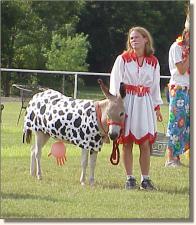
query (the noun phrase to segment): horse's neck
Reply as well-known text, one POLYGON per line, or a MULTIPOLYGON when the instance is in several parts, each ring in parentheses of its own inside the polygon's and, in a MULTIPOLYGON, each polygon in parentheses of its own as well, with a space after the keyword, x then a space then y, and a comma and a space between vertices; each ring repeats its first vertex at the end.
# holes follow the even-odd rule
POLYGON ((107 109, 109 102, 109 100, 107 99, 103 99, 105 100, 95 101, 95 105, 97 112, 97 119, 99 130, 103 139, 103 142, 106 143, 110 143, 110 141, 107 133, 108 133, 107 116, 107 109))
POLYGON ((100 107, 97 108, 99 108, 97 116, 98 116, 98 123, 99 129, 101 132, 103 136, 107 136, 108 131, 107 118, 107 110, 109 102, 109 100, 107 99, 103 99, 105 100, 96 101, 96 103, 94 103, 100 107))
POLYGON ((103 121, 107 119, 107 112, 109 101, 108 99, 104 99, 104 100, 97 101, 97 103, 99 104, 101 111, 102 115, 102 119, 101 117, 102 121, 103 121))

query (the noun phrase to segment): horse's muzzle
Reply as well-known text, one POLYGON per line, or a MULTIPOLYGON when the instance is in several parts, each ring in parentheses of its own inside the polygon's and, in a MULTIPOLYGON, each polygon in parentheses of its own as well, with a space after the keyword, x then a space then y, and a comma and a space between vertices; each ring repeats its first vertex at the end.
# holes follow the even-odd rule
POLYGON ((118 138, 119 134, 115 132, 110 133, 109 131, 109 136, 112 141, 116 140, 118 138))

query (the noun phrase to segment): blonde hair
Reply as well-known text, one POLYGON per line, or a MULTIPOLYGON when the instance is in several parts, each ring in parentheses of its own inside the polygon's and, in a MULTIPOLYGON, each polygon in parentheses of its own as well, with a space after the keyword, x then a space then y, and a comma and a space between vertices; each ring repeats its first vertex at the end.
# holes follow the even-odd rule
POLYGON ((151 35, 148 30, 142 27, 136 26, 138 27, 133 27, 129 29, 127 41, 127 51, 128 51, 132 52, 133 50, 132 46, 131 48, 130 39, 130 35, 132 31, 136 31, 140 33, 144 38, 147 38, 147 43, 145 45, 145 55, 147 56, 151 56, 149 55, 154 54, 154 50, 155 52, 153 45, 153 40, 151 35))
POLYGON ((186 35, 189 35, 189 29, 188 28, 184 28, 183 32, 182 33, 182 40, 184 44, 186 40, 186 35))

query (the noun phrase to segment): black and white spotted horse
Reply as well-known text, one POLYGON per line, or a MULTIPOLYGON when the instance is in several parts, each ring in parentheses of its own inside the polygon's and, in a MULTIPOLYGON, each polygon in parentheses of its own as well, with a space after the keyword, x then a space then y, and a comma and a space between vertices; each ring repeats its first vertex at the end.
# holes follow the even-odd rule
POLYGON ((123 101, 125 94, 122 83, 120 86, 119 96, 114 96, 109 93, 108 88, 104 85, 102 80, 98 80, 102 91, 107 99, 98 101, 88 100, 74 99, 70 97, 67 97, 56 91, 51 89, 35 94, 30 101, 25 115, 24 126, 23 143, 26 136, 26 143, 30 143, 32 136, 32 131, 35 131, 35 143, 31 149, 30 173, 33 177, 36 173, 38 179, 41 179, 41 166, 40 162, 41 156, 41 150, 50 137, 67 142, 69 142, 80 147, 82 151, 81 163, 82 169, 80 180, 81 184, 84 185, 89 152, 90 152, 90 175, 89 179, 90 185, 94 185, 94 173, 97 157, 97 153, 101 150, 104 140, 108 140, 108 134, 111 140, 116 140, 119 136, 124 123, 125 113, 123 101))

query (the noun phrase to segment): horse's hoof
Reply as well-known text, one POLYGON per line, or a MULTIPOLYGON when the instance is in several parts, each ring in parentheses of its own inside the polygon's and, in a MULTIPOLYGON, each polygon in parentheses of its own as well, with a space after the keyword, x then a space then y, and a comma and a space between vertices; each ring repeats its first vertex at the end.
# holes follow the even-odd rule
POLYGON ((31 178, 32 177, 36 177, 35 174, 30 173, 31 178))
POLYGON ((30 171, 30 176, 35 177, 36 175, 35 171, 30 171))
POLYGON ((89 184, 92 188, 94 185, 94 180, 90 180, 89 183, 89 184))
POLYGON ((82 184, 80 185, 85 186, 85 183, 83 182, 80 183, 82 184))
POLYGON ((42 177, 41 176, 37 176, 38 181, 39 180, 42 180, 42 177))

